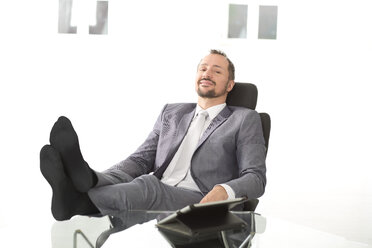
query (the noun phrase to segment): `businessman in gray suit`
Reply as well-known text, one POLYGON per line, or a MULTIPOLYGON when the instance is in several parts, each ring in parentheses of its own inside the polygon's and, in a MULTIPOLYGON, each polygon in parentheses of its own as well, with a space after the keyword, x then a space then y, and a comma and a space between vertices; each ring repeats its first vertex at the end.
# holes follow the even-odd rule
POLYGON ((265 163, 266 151, 259 114, 255 111, 246 108, 226 106, 226 97, 234 86, 234 65, 222 51, 213 50, 199 62, 195 83, 195 89, 198 95, 197 103, 167 104, 162 110, 151 132, 143 144, 125 160, 103 172, 94 171, 83 158, 79 146, 78 137, 67 117, 60 117, 52 128, 50 136, 50 145, 45 145, 40 152, 40 170, 53 189, 52 208, 53 216, 58 220, 64 220, 78 214, 92 214, 96 213, 107 214, 117 211, 135 209, 158 210, 175 210, 190 204, 232 199, 237 197, 258 198, 264 193, 266 182, 266 168, 265 163))

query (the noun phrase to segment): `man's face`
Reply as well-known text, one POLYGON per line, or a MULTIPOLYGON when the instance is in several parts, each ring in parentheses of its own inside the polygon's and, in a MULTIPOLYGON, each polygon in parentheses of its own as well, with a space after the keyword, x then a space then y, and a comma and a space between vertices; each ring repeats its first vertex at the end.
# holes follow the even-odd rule
POLYGON ((227 59, 223 56, 216 54, 209 54, 201 60, 198 66, 198 70, 196 76, 196 83, 195 87, 197 92, 200 97, 205 98, 216 98, 224 96, 231 90, 233 85, 233 81, 229 80, 228 63, 227 59))

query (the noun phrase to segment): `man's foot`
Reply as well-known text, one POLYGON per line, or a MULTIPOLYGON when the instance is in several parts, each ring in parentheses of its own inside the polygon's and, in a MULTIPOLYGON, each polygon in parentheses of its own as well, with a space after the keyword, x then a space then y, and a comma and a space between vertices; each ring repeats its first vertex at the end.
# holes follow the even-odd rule
POLYGON ((69 219, 73 216, 78 214, 83 215, 98 213, 98 210, 91 201, 86 193, 79 193, 74 187, 69 177, 66 176, 61 159, 57 151, 51 145, 46 145, 41 149, 40 156, 40 170, 45 178, 51 186, 53 191, 51 211, 56 220, 65 220, 69 219))
POLYGON ((97 183, 97 177, 95 173, 84 160, 80 150, 79 144, 78 137, 69 119, 62 116, 57 121, 54 125, 51 131, 50 136, 50 144, 60 153, 64 167, 65 166, 68 175, 71 179, 76 189, 81 192, 87 192, 91 188, 97 183))

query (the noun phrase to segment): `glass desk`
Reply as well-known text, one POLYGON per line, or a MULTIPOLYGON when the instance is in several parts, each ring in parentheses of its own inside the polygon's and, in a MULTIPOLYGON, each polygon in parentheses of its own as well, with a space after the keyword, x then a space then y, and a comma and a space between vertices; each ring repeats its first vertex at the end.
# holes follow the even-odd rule
POLYGON ((53 225, 51 231, 51 247, 56 248, 77 248, 105 247, 109 248, 140 247, 159 247, 164 248, 169 247, 188 248, 201 247, 205 248, 212 247, 216 248, 221 247, 239 248, 237 247, 251 247, 270 248, 274 247, 285 248, 312 248, 316 247, 333 248, 371 248, 371 246, 351 241, 342 237, 320 231, 275 218, 267 218, 259 214, 251 212, 231 212, 243 220, 247 225, 243 228, 236 230, 221 231, 214 233, 204 240, 193 240, 189 238, 164 232, 156 227, 157 221, 174 212, 166 211, 126 211, 110 216, 97 217, 77 216, 68 221, 56 222, 53 225))
POLYGON ((55 222, 52 227, 51 235, 53 248, 66 247, 132 247, 183 247, 187 248, 200 247, 211 247, 216 248, 221 247, 251 247, 252 240, 256 233, 262 233, 265 228, 265 218, 252 212, 231 212, 247 224, 243 227, 222 231, 210 232, 205 236, 190 237, 163 230, 156 227, 157 222, 173 213, 173 211, 124 211, 111 216, 96 217, 76 216, 69 221, 55 222))

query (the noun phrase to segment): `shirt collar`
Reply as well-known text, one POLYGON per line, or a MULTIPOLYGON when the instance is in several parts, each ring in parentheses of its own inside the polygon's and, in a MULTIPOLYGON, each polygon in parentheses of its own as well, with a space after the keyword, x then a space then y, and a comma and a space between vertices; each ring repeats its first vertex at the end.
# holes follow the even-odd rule
MULTIPOLYGON (((223 104, 216 105, 211 107, 207 109, 205 109, 208 113, 209 119, 211 120, 215 118, 223 109, 226 105, 226 103, 221 103, 223 104)), ((195 113, 194 117, 203 109, 197 104, 195 113)))

